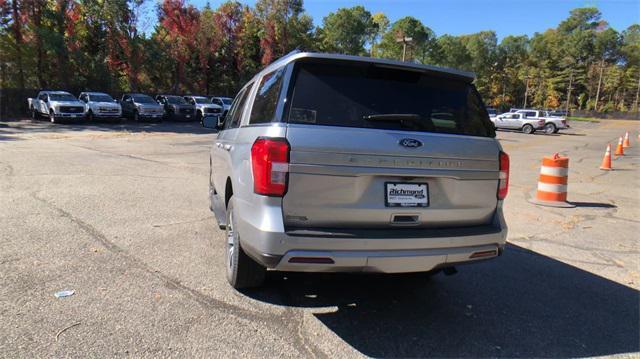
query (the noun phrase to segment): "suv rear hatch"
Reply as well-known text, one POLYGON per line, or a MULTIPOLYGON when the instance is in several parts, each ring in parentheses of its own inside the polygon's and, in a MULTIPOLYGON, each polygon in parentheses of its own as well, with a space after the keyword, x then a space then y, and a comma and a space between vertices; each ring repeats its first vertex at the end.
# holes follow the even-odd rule
POLYGON ((291 100, 285 114, 288 125, 286 136, 290 146, 288 190, 282 201, 286 228, 372 228, 409 227, 442 228, 489 224, 496 209, 499 174, 499 143, 494 139, 495 133, 478 93, 468 79, 446 74, 420 72, 412 69, 395 68, 362 62, 305 62, 296 63, 288 96, 291 100))

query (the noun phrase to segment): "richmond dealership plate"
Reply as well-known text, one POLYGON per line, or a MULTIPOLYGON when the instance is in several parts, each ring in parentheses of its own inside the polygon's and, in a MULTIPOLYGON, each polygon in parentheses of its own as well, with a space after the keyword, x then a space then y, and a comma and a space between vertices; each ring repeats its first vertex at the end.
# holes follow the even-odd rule
POLYGON ((388 207, 427 207, 429 204, 428 184, 424 183, 391 183, 387 182, 385 185, 385 205, 388 207))

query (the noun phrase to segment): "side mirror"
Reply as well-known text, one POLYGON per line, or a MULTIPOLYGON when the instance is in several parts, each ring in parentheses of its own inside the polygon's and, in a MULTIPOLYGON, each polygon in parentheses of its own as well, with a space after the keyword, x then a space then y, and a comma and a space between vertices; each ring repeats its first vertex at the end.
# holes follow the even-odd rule
POLYGON ((220 116, 218 115, 208 115, 202 118, 202 126, 206 128, 215 129, 220 130, 222 127, 220 123, 221 123, 220 116))

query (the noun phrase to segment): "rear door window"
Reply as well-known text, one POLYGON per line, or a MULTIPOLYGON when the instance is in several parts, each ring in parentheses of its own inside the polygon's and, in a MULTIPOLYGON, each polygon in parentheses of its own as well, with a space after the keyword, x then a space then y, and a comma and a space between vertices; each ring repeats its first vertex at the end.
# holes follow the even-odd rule
POLYGON ((249 121, 250 124, 264 123, 268 123, 274 120, 277 105, 283 81, 285 67, 281 67, 281 68, 264 76, 263 77, 258 88, 252 108, 251 115, 249 121))
POLYGON ((251 89, 252 85, 249 85, 242 90, 237 96, 230 110, 227 118, 225 121, 225 125, 224 129, 230 129, 239 127, 240 121, 242 117, 243 109, 251 89))
POLYGON ((288 114, 288 123, 399 130, 446 133, 493 137, 495 133, 485 108, 474 86, 462 80, 426 74, 415 71, 383 67, 368 63, 324 63, 300 62, 296 66, 292 99, 288 114))

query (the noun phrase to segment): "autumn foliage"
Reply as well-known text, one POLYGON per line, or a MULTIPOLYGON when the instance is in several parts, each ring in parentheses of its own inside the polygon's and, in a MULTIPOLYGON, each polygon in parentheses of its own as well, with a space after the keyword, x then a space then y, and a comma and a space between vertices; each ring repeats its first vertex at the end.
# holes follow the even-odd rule
POLYGON ((504 109, 515 106, 587 109, 602 111, 627 111, 637 109, 640 95, 640 25, 635 24, 619 32, 609 26, 597 9, 592 7, 574 9, 557 27, 531 36, 507 36, 499 40, 494 30, 459 36, 438 35, 414 16, 405 16, 392 22, 382 13, 371 14, 364 6, 342 7, 328 14, 316 25, 304 9, 303 0, 257 0, 252 7, 236 1, 227 1, 215 8, 196 8, 187 0, 0 0, 0 87, 25 89, 62 88, 76 92, 83 90, 195 93, 233 96, 240 86, 266 65, 294 49, 310 50, 389 58, 449 67, 475 72, 477 76, 475 84, 487 104, 504 109), (411 37, 407 46, 397 40, 402 37, 411 37))

